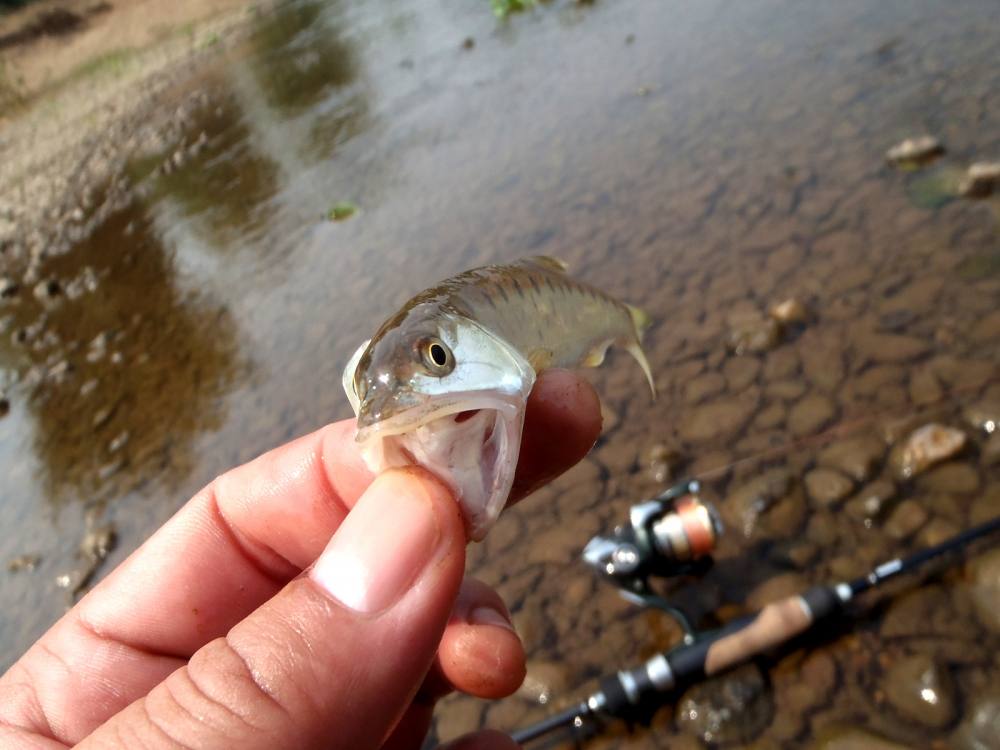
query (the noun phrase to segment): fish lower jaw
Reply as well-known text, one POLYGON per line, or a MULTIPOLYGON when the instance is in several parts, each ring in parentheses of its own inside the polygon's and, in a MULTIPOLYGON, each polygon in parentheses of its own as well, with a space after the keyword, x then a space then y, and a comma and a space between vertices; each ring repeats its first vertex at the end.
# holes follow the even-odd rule
POLYGON ((376 433, 362 443, 362 454, 369 469, 376 473, 392 468, 417 465, 427 469, 451 489, 460 505, 468 536, 475 541, 483 539, 503 508, 510 490, 517 463, 524 409, 478 407, 474 409, 458 410, 432 420, 407 432, 385 435, 376 433))

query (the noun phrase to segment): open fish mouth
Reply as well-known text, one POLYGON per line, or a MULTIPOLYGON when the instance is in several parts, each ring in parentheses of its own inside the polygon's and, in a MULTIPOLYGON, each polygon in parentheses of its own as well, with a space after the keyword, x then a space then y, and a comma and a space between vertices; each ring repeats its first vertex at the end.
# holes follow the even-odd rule
POLYGON ((395 467, 418 465, 430 471, 451 488, 460 504, 470 539, 481 540, 502 510, 511 487, 518 458, 525 407, 522 397, 505 394, 480 394, 454 396, 433 404, 424 404, 396 415, 392 418, 359 430, 357 437, 366 463, 375 472, 395 467))

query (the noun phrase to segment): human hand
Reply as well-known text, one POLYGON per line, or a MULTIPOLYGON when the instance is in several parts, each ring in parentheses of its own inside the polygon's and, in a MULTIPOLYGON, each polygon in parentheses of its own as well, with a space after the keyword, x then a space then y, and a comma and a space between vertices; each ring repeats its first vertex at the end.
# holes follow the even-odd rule
MULTIPOLYGON (((387 472, 373 480, 354 447, 352 419, 295 440, 215 479, 35 643, 0 680, 0 746, 22 748, 109 747, 372 748, 420 748, 437 699, 452 689, 490 699, 516 691, 524 675, 524 652, 499 596, 483 583, 463 579, 466 537, 456 501, 438 481, 418 468, 387 472)), ((512 502, 580 460, 597 438, 601 419, 594 389, 569 372, 549 370, 540 377, 530 398, 512 502)), ((455 744, 463 750, 506 750, 517 746, 503 734, 479 733, 455 744)))

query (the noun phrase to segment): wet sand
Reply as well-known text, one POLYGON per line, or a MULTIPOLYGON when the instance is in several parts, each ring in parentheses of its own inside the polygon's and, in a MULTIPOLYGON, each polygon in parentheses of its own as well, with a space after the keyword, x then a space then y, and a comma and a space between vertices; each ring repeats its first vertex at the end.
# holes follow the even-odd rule
MULTIPOLYGON (((985 2, 805 8, 778 1, 753 5, 553 2, 497 23, 485 3, 357 8, 345 3, 295 2, 249 21, 243 41, 206 54, 191 75, 154 94, 156 118, 124 125, 102 177, 67 184, 46 224, 12 216, 0 273, 18 288, 0 301, 0 373, 10 412, 0 419, 0 461, 7 479, 0 511, 0 559, 39 553, 37 567, 0 575, 0 638, 5 666, 59 614, 66 598, 53 579, 82 565, 76 550, 87 529, 115 523, 119 544, 99 570, 106 572, 199 487, 223 469, 349 411, 338 380, 345 359, 385 316, 418 289, 469 266, 544 252, 567 260, 575 274, 647 309, 655 320, 647 345, 662 397, 650 404, 640 373, 626 357, 614 357, 592 376, 608 407, 604 436, 584 464, 507 515, 471 556, 473 573, 500 588, 528 649, 532 691, 497 704, 450 697, 440 709, 435 731, 444 740, 477 726, 513 729, 586 694, 597 676, 668 647, 680 634, 663 616, 636 611, 582 566, 577 557, 590 535, 608 530, 671 476, 702 476, 728 527, 714 567, 702 580, 672 582, 665 591, 702 626, 713 626, 811 583, 857 575, 872 563, 931 542, 999 511, 1000 446, 985 425, 1000 408, 1000 240, 997 199, 958 199, 949 186, 970 161, 1000 157, 999 73, 988 62, 1000 39, 985 2), (930 421, 964 431, 963 450, 912 478, 900 474, 895 456, 912 430, 930 421), (915 172, 886 165, 886 149, 923 132, 943 140, 946 154, 915 172), (768 323, 768 308, 792 297, 809 315, 778 330, 768 323), (346 222, 324 218, 340 200, 360 207, 346 222), (649 465, 649 454, 678 456, 669 469, 649 465)), ((1000 572, 989 555, 878 599, 861 619, 683 696, 631 731, 616 725, 587 747, 863 747, 876 735, 904 747, 989 745, 996 729, 974 723, 1000 708, 1000 626, 992 614, 1000 572), (931 711, 921 685, 938 697, 931 711)))

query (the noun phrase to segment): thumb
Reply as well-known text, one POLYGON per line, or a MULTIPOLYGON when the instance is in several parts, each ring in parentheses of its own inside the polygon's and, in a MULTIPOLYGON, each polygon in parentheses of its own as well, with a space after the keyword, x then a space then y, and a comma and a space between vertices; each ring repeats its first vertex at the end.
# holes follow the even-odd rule
POLYGON ((457 504, 444 487, 419 468, 382 473, 366 490, 308 574, 296 579, 222 638, 209 643, 165 681, 96 730, 81 746, 113 746, 229 748, 315 747, 357 749, 378 747, 408 706, 431 665, 462 580, 466 539, 457 504))

